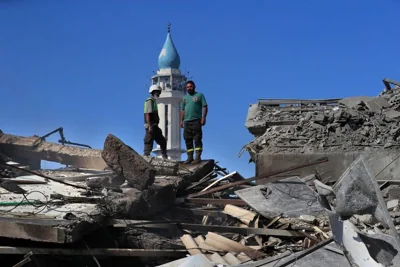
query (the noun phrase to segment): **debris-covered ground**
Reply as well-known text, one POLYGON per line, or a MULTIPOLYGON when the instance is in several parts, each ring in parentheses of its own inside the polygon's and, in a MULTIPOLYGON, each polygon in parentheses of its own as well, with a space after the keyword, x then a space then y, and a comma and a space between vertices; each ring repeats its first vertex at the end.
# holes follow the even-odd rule
MULTIPOLYGON (((388 180, 383 176, 376 178, 362 155, 358 156, 337 181, 323 182, 314 168, 322 163, 329 165, 329 158, 312 160, 272 173, 246 179, 236 171, 230 172, 213 160, 204 160, 196 165, 155 158, 144 158, 113 134, 106 137, 103 150, 69 146, 46 142, 43 138, 14 136, 0 133, 0 219, 0 231, 2 266, 201 266, 267 266, 282 267, 339 266, 400 266, 400 241, 398 233, 400 229, 400 180, 388 180), (39 159, 50 159, 70 166, 54 170, 33 169, 39 159), (308 175, 295 175, 299 169, 308 175), (266 181, 259 185, 254 181, 266 181)), ((248 147, 249 153, 271 152, 338 151, 339 145, 344 149, 391 149, 397 152, 398 120, 400 87, 389 88, 378 97, 349 98, 325 101, 308 101, 306 105, 278 107, 274 105, 259 105, 257 113, 258 119, 268 121, 262 127, 266 129, 248 147)), ((393 164, 400 156, 400 151, 398 156, 385 167, 395 168, 393 164)))

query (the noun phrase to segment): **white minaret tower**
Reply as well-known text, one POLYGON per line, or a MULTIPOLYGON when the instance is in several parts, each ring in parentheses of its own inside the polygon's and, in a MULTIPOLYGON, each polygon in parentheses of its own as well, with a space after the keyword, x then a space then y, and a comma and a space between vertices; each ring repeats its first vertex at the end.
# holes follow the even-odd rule
MULTIPOLYGON (((181 161, 181 154, 186 151, 181 149, 181 138, 180 115, 180 106, 182 98, 185 94, 185 84, 187 79, 180 71, 180 58, 171 37, 170 30, 170 24, 168 24, 168 32, 167 37, 158 59, 158 72, 151 79, 152 84, 158 84, 162 89, 162 93, 157 101, 158 105, 158 111, 160 119, 159 126, 165 136, 167 143, 167 152, 170 159, 172 160, 181 161)), ((159 157, 161 153, 159 146, 152 151, 159 157)))

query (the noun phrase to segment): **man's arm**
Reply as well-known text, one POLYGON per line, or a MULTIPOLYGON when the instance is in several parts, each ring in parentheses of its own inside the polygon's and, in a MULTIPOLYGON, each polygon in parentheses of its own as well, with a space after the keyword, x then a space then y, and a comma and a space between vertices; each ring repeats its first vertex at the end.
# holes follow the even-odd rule
POLYGON ((150 114, 148 113, 145 114, 147 126, 148 124, 150 126, 151 125, 150 118, 150 114))
POLYGON ((206 119, 208 112, 208 105, 204 95, 202 95, 201 101, 203 108, 201 123, 204 126, 206 123, 206 119))
POLYGON ((183 129, 184 121, 184 110, 181 110, 180 113, 180 120, 181 126, 183 129))
POLYGON ((207 105, 203 107, 203 117, 202 115, 203 119, 206 119, 208 112, 208 106, 207 105))
POLYGON ((180 118, 180 122, 182 129, 184 126, 184 115, 185 103, 183 98, 181 104, 180 118))
POLYGON ((149 126, 149 130, 151 130, 151 129, 150 113, 153 113, 153 107, 152 102, 151 100, 147 100, 145 103, 144 111, 147 125, 149 126))

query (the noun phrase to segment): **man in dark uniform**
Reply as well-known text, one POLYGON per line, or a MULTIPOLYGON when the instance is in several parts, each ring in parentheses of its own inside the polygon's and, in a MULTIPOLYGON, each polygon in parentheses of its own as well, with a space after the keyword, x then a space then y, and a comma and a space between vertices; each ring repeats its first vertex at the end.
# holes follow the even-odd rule
POLYGON ((155 141, 160 146, 161 150, 162 158, 168 159, 166 148, 166 140, 161 130, 158 126, 159 120, 158 110, 158 106, 155 100, 160 96, 161 92, 161 88, 157 85, 152 85, 149 90, 151 97, 147 98, 144 105, 144 118, 146 133, 144 139, 144 156, 149 156, 153 148, 153 142, 155 141))
POLYGON ((202 128, 206 123, 206 119, 208 111, 208 107, 204 94, 195 91, 196 87, 194 81, 188 81, 186 84, 186 89, 188 94, 183 97, 181 107, 181 127, 184 128, 184 138, 187 150, 188 159, 183 163, 191 163, 195 164, 201 161, 201 155, 203 150, 202 135, 202 128), (196 157, 197 158, 193 159, 194 151, 196 151, 196 157))

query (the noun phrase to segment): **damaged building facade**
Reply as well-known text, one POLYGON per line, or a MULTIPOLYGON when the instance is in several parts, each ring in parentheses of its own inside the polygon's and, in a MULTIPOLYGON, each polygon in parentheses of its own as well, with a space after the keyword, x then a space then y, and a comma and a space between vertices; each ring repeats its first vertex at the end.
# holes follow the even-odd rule
POLYGON ((397 81, 394 88, 390 88, 390 80, 384 79, 385 88, 378 97, 352 97, 340 99, 305 100, 299 99, 261 99, 255 104, 250 105, 246 121, 246 127, 256 139, 245 146, 252 159, 256 164, 256 176, 272 170, 279 170, 285 166, 305 163, 311 160, 323 157, 329 157, 329 163, 323 164, 315 168, 324 176, 336 181, 358 156, 363 155, 368 162, 372 170, 376 174, 382 170, 380 175, 386 179, 399 179, 400 162, 394 161, 388 169, 381 170, 398 156, 399 140, 399 122, 400 114, 398 106, 399 91, 397 81))

